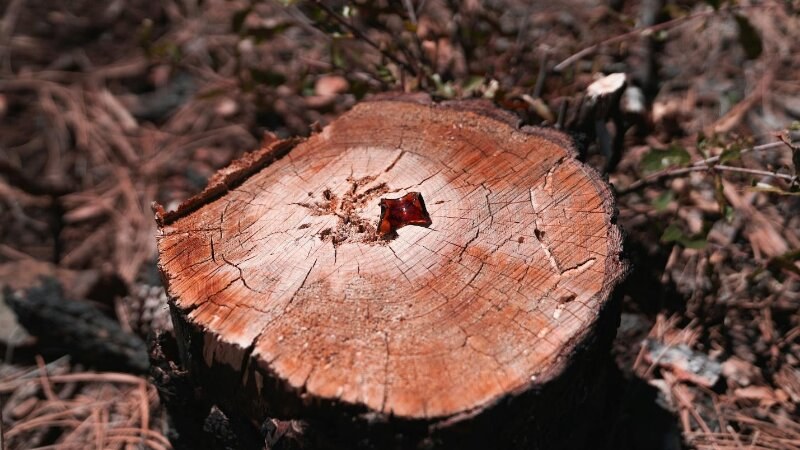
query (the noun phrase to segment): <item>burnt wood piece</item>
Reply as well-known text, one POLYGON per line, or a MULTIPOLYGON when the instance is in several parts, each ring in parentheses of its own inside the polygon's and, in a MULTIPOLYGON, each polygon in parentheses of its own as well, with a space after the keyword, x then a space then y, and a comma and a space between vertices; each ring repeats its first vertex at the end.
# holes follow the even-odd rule
POLYGON ((514 117, 483 102, 432 103, 388 98, 361 104, 306 140, 272 141, 217 174, 205 191, 170 213, 156 205, 160 266, 166 283, 181 359, 198 386, 228 414, 239 414, 261 424, 267 418, 307 420, 306 436, 318 447, 340 448, 580 448, 602 416, 608 351, 620 313, 610 293, 626 271, 610 188, 595 171, 578 162, 571 142, 563 133, 539 128, 518 128, 514 117), (428 227, 406 226, 385 237, 379 234, 380 198, 399 198, 414 191, 422 195, 432 222, 428 227))
POLYGON ((32 335, 37 337, 39 350, 49 353, 68 353, 76 360, 104 369, 121 370, 136 373, 145 373, 149 366, 146 344, 135 335, 125 332, 117 322, 111 319, 87 301, 65 298, 61 284, 54 278, 47 277, 41 279, 39 284, 24 290, 14 290, 9 287, 4 288, 3 297, 14 312, 22 326, 32 335))
POLYGON ((622 110, 620 103, 623 95, 626 91, 627 77, 624 73, 614 73, 598 79, 588 86, 577 111, 576 116, 568 128, 585 136, 588 144, 596 142, 599 152, 605 159, 604 172, 611 172, 621 160, 624 144, 624 136, 630 125, 626 121, 626 115, 622 110))

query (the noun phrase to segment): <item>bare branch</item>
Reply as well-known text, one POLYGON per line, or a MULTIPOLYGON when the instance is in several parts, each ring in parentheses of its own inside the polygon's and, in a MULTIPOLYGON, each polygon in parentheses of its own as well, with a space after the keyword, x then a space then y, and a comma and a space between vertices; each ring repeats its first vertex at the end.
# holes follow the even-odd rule
MULTIPOLYGON (((664 179, 684 175, 691 172, 710 171, 716 170, 728 172, 732 172, 783 179, 791 183, 797 182, 798 177, 794 175, 755 169, 716 164, 720 160, 721 154, 698 161, 687 167, 665 169, 651 174, 632 183, 628 186, 617 191, 617 195, 624 195, 642 188, 645 186, 664 179)), ((770 143, 743 149, 741 153, 745 153, 749 151, 761 151, 779 147, 786 145, 783 141, 778 141, 770 143)))
POLYGON ((760 7, 771 7, 774 5, 753 5, 749 6, 736 6, 707 11, 676 18, 671 20, 650 26, 637 29, 631 31, 599 42, 586 47, 563 60, 554 67, 554 71, 559 72, 565 69, 579 60, 593 53, 603 46, 619 43, 641 34, 652 33, 672 28, 693 20, 712 16, 722 11, 737 11, 745 9, 760 7))
POLYGON ((332 18, 337 22, 346 28, 357 37, 381 53, 385 57, 393 62, 414 76, 418 76, 418 71, 409 63, 401 60, 391 53, 383 49, 363 32, 348 21, 321 0, 312 0, 313 3, 322 9, 332 18))

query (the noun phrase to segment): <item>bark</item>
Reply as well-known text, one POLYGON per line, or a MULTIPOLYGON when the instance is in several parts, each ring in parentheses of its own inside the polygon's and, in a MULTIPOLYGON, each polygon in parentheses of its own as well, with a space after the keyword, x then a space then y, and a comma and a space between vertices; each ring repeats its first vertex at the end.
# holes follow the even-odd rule
POLYGON ((563 448, 579 447, 601 415, 606 357, 619 315, 610 293, 625 271, 610 189, 595 171, 578 162, 569 138, 553 130, 517 126, 512 116, 479 101, 441 104, 385 98, 359 105, 307 140, 274 140, 218 174, 205 191, 169 214, 158 207, 160 266, 166 283, 182 361, 197 384, 227 413, 237 413, 260 422, 270 418, 307 420, 313 446, 383 448, 429 446, 563 448), (382 199, 399 199, 414 191, 422 197, 431 221, 378 232, 382 199))

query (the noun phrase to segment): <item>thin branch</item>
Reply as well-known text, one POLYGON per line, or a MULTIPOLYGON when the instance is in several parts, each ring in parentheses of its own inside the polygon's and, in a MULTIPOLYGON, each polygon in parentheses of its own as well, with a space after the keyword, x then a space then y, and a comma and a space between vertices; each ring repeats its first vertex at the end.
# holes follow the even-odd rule
POLYGON ((418 76, 418 73, 415 68, 408 63, 401 60, 389 52, 381 48, 377 43, 335 11, 321 0, 310 0, 316 5, 322 9, 337 22, 349 30, 354 35, 381 53, 382 55, 401 67, 414 76, 418 76))
POLYGON ((412 24, 417 25, 417 18, 416 13, 411 2, 411 0, 403 0, 403 4, 406 9, 409 16, 409 20, 410 20, 412 24))
POLYGON ((709 166, 691 166, 689 167, 667 169, 659 171, 637 180, 632 183, 627 187, 617 190, 617 195, 624 195, 642 188, 645 186, 666 178, 670 178, 687 174, 692 172, 708 170, 709 166))
MULTIPOLYGON (((628 186, 617 191, 617 195, 624 195, 642 188, 643 187, 666 178, 670 178, 687 174, 692 172, 709 171, 715 170, 782 179, 792 183, 796 182, 798 179, 797 175, 792 175, 769 171, 717 164, 721 155, 717 155, 694 163, 687 167, 665 169, 654 173, 635 181, 628 186)), ((778 141, 741 150, 741 154, 750 151, 760 151, 780 147, 786 145, 783 141, 778 141)))
POLYGON ((541 97, 547 72, 546 68, 548 60, 548 50, 543 50, 540 55, 539 62, 539 70, 534 89, 532 93, 532 98, 537 98, 541 97))
POLYGON ((792 183, 796 181, 798 177, 796 175, 792 175, 769 171, 724 165, 718 164, 710 167, 715 170, 728 171, 760 176, 777 178, 786 180, 792 183))
POLYGON ((23 0, 12 0, 7 6, 0 21, 0 63, 3 72, 11 73, 10 57, 11 53, 10 48, 10 43, 13 32, 21 10, 23 5, 23 0))
POLYGON ((5 450, 6 448, 4 436, 4 429, 2 421, 0 421, 0 450, 5 450))
MULTIPOLYGON (((768 150, 786 145, 783 141, 774 142, 747 148, 741 150, 740 155, 751 151, 759 152, 760 151, 768 150)), ((716 156, 710 157, 696 162, 691 165, 695 166, 703 166, 718 162, 722 156, 720 154, 716 156)))
MULTIPOLYGON (((426 56, 422 42, 417 32, 418 20, 417 15, 412 3, 412 0, 403 0, 404 7, 406 8, 409 19, 415 28, 412 34, 415 45, 419 56, 416 59, 416 67, 420 69, 420 61, 423 65, 427 65, 435 71, 435 65, 430 62, 426 56)), ((404 54, 409 61, 410 59, 408 53, 404 52, 404 54)), ((428 74, 429 70, 424 70, 426 77, 428 74)), ((421 82, 420 74, 418 74, 418 81, 421 82)))
POLYGON ((584 48, 568 57, 556 65, 553 69, 555 72, 559 72, 581 59, 595 52, 601 47, 608 45, 626 41, 638 35, 649 33, 653 33, 671 28, 692 20, 712 16, 722 11, 731 11, 760 7, 765 5, 752 5, 748 6, 735 6, 717 10, 711 10, 680 17, 661 23, 633 30, 623 34, 609 38, 584 48))
POLYGON ((60 180, 55 180, 45 177, 34 179, 29 177, 17 166, 4 159, 0 159, 0 174, 8 179, 8 182, 12 185, 31 195, 39 195, 60 196, 74 192, 75 188, 67 183, 60 180))

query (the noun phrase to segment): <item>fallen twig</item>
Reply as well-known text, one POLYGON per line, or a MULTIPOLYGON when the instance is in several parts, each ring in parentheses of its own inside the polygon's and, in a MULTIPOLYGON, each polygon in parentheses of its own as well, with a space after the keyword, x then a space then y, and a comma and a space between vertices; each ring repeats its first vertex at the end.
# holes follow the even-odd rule
MULTIPOLYGON (((698 161, 687 167, 673 168, 665 169, 651 174, 632 183, 627 187, 617 190, 617 195, 624 195, 640 189, 645 186, 666 178, 670 178, 687 174, 692 172, 720 170, 720 171, 735 172, 761 176, 767 176, 786 180, 791 183, 797 182, 798 176, 775 172, 716 164, 720 160, 721 154, 698 161)), ((780 147, 787 145, 782 141, 778 141, 741 150, 741 154, 751 151, 761 151, 780 147)))
POLYGON ((4 428, 2 420, 0 420, 0 450, 5 450, 4 430, 4 428))
POLYGON ((25 175, 22 170, 4 159, 0 158, 0 174, 5 175, 11 184, 32 195, 40 195, 61 196, 73 192, 75 188, 60 180, 58 181, 47 179, 32 179, 25 175))
POLYGON ((602 46, 624 42, 639 34, 652 33, 668 29, 683 24, 692 20, 708 17, 723 11, 736 11, 744 9, 764 6, 766 5, 752 5, 748 6, 733 6, 716 10, 705 11, 698 13, 680 17, 650 26, 636 29, 626 33, 612 37, 586 47, 566 58, 556 65, 552 70, 559 72, 565 69, 582 58, 591 54, 598 50, 602 46))
POLYGON ((411 74, 416 77, 419 75, 418 71, 408 62, 402 61, 394 55, 381 48, 377 43, 370 38, 363 32, 349 22, 321 0, 312 0, 313 3, 322 9, 332 18, 337 22, 346 28, 357 37, 381 53, 385 57, 404 69, 411 74))
MULTIPOLYGON (((21 10, 22 8, 23 0, 12 0, 7 6, 0 21, 0 61, 3 71, 10 72, 11 70, 9 58, 10 54, 9 42, 21 10)), ((1 444, 3 439, 0 439, 1 444)))

